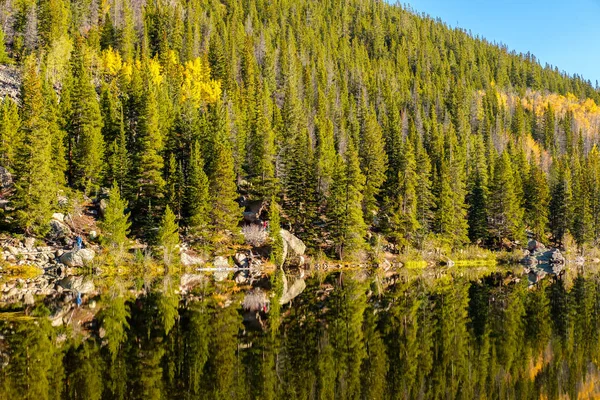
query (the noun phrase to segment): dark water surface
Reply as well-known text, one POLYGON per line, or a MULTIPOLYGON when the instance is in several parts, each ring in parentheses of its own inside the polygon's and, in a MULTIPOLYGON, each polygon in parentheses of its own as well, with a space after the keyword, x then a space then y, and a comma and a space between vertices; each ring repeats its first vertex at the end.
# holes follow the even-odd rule
POLYGON ((82 306, 68 311, 64 324, 56 323, 56 315, 74 298, 68 293, 36 298, 36 304, 24 310, 20 304, 5 304, 0 319, 0 399, 444 399, 520 399, 599 398, 600 314, 600 279, 596 276, 576 275, 568 279, 549 278, 530 288, 527 280, 504 273, 482 273, 467 276, 459 271, 442 274, 408 274, 389 279, 349 271, 307 280, 307 289, 290 304, 280 308, 264 303, 270 296, 268 289, 248 297, 248 290, 237 290, 232 283, 203 283, 184 295, 180 292, 178 278, 158 278, 134 281, 133 287, 116 279, 84 297, 82 306), (242 303, 254 309, 245 311, 242 303))

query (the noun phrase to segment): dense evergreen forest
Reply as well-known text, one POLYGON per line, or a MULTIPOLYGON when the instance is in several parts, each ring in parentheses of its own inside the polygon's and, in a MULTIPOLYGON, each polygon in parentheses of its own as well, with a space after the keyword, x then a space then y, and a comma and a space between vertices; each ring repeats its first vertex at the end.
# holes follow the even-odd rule
POLYGON ((600 241, 600 152, 596 145, 600 128, 600 92, 588 81, 539 64, 534 56, 518 54, 405 8, 374 0, 16 0, 0 2, 1 40, 0 61, 21 71, 21 94, 3 99, 0 115, 0 164, 14 175, 15 187, 3 194, 10 202, 2 213, 3 229, 42 236, 48 232, 51 214, 82 194, 93 197, 110 187, 110 206, 102 226, 108 243, 122 245, 126 234, 148 242, 176 243, 170 235, 177 228, 186 241, 208 249, 223 248, 240 240, 243 210, 238 199, 275 201, 280 205, 282 225, 304 240, 312 251, 347 260, 360 257, 371 247, 383 242, 396 252, 434 247, 459 248, 469 243, 492 248, 509 247, 530 237, 560 245, 573 241, 582 248, 600 241))

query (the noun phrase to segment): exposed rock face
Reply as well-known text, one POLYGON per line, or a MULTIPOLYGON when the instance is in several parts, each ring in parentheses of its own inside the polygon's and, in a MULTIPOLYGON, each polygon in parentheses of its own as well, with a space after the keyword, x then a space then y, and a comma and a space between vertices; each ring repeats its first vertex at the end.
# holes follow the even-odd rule
POLYGON ((541 242, 534 240, 530 240, 528 243, 528 251, 533 254, 534 253, 538 252, 542 252, 546 250, 546 247, 541 242))
POLYGON ((95 286, 92 279, 90 277, 82 276, 68 276, 59 281, 58 284, 60 286, 65 290, 69 290, 83 294, 89 293, 95 291, 95 286))
POLYGON ((64 253, 60 258, 61 263, 62 263, 69 267, 82 267, 90 264, 93 260, 95 256, 95 252, 90 249, 81 249, 64 253))
POLYGON ((303 278, 297 278, 291 285, 288 285, 288 279, 284 272, 283 277, 283 293, 279 301, 280 305, 283 305, 288 303, 302 293, 306 287, 306 284, 303 278))
POLYGON ((65 223, 55 219, 50 220, 51 233, 51 237, 52 236, 56 238, 62 238, 71 236, 71 231, 70 229, 65 223))
POLYGON ((283 256, 284 262, 288 260, 288 256, 289 256, 297 261, 304 255, 306 248, 305 244, 301 240, 291 233, 285 229, 281 229, 280 233, 283 240, 283 256))

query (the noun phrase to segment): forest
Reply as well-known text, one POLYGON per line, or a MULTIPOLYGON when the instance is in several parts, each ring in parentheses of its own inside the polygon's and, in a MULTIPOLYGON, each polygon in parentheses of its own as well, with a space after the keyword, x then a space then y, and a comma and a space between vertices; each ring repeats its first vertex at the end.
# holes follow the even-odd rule
POLYGON ((491 249, 512 248, 530 238, 558 246, 575 244, 581 251, 600 242, 600 92, 597 85, 539 62, 532 54, 519 54, 401 6, 372 0, 16 0, 0 2, 0 58, 3 70, 19 71, 20 92, 3 97, 0 113, 0 165, 13 176, 14 186, 2 192, 1 231, 45 237, 52 214, 85 199, 109 193, 108 208, 100 224, 102 241, 109 247, 123 247, 128 238, 172 249, 178 238, 207 251, 220 251, 241 241, 244 202, 259 200, 270 204, 271 230, 281 225, 303 240, 311 253, 344 260, 360 259, 382 243, 395 252, 433 248, 459 249, 469 244, 491 249))

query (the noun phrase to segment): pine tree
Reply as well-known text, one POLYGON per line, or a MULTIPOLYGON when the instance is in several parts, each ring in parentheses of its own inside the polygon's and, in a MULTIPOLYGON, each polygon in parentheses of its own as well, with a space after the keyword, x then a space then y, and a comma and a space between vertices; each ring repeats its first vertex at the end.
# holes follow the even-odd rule
POLYGON ((17 155, 23 139, 20 134, 20 127, 21 121, 19 115, 18 105, 11 99, 9 97, 5 97, 2 102, 2 105, 0 109, 0 165, 6 168, 10 171, 14 170, 17 155))
POLYGON ((128 186, 132 183, 129 175, 130 167, 130 160, 127 148, 127 140, 126 136, 122 110, 121 109, 118 126, 118 135, 110 143, 107 150, 106 172, 105 177, 117 182, 117 183, 122 194, 132 189, 128 186))
POLYGON ((392 205, 389 228, 389 233, 394 242, 402 248, 404 248, 415 243, 416 237, 419 230, 418 209, 416 189, 418 183, 417 168, 413 146, 411 140, 407 139, 403 146, 402 155, 402 163, 398 175, 398 179, 395 186, 397 193, 392 200, 392 205))
POLYGON ((589 211, 591 215, 591 239, 596 246, 600 240, 600 152, 595 144, 588 154, 585 164, 586 177, 587 179, 589 195, 589 211))
POLYGON ((283 257, 284 248, 283 239, 280 232, 281 231, 280 214, 279 205, 277 204, 275 196, 272 196, 271 199, 269 211, 269 230, 271 238, 271 247, 270 260, 278 267, 282 267, 284 261, 283 257))
POLYGON ((171 265, 176 254, 176 249, 179 244, 179 228, 176 221, 176 217, 167 205, 159 228, 157 237, 158 241, 158 245, 162 247, 163 253, 163 259, 166 266, 171 265))
POLYGON ((499 158, 495 168, 495 174, 492 182, 490 194, 489 212, 490 225, 489 227, 490 235, 496 239, 496 242, 499 246, 504 238, 512 241, 524 239, 523 214, 523 210, 520 205, 520 199, 516 196, 515 180, 512 165, 509 154, 506 150, 499 158))
POLYGON ((49 229, 49 222, 56 200, 57 190, 52 169, 52 141, 44 115, 45 111, 41 80, 38 73, 36 59, 32 55, 25 60, 25 67, 21 93, 22 104, 21 113, 22 122, 19 135, 24 139, 19 147, 17 156, 15 160, 15 191, 13 199, 17 220, 20 227, 30 234, 44 235, 49 229))
POLYGON ((137 191, 137 197, 135 206, 136 218, 144 216, 148 218, 148 222, 152 227, 164 197, 165 182, 163 176, 164 161, 161 154, 163 147, 163 137, 159 125, 159 111, 157 95, 158 88, 151 82, 150 73, 146 64, 143 81, 146 87, 141 94, 138 112, 140 112, 137 122, 135 155, 131 169, 135 178, 135 187, 137 191))
POLYGON ((365 184, 363 202, 363 208, 366 221, 372 221, 374 213, 377 213, 377 198, 381 186, 385 180, 385 175, 387 164, 387 156, 385 152, 385 145, 382 132, 373 110, 369 110, 365 117, 361 134, 360 151, 361 168, 365 178, 365 184))
POLYGON ((338 155, 334 171, 331 191, 327 205, 327 216, 330 234, 330 238, 334 244, 336 255, 342 260, 351 259, 357 256, 364 247, 367 227, 363 219, 362 206, 362 195, 365 179, 361 171, 357 152, 352 142, 346 150, 344 157, 338 155))
POLYGON ((558 245, 562 245, 564 237, 568 233, 569 229, 572 225, 572 210, 573 204, 571 174, 571 170, 564 160, 558 160, 556 166, 553 165, 552 175, 551 198, 549 206, 549 223, 553 241, 558 245))
POLYGON ((469 205, 468 215, 469 233, 469 237, 472 243, 484 242, 488 237, 488 207, 489 187, 488 170, 484 147, 485 145, 481 136, 473 136, 473 147, 471 150, 471 160, 470 164, 472 169, 469 178, 469 192, 467 196, 467 201, 469 205))
POLYGON ((545 242, 548 222, 548 208, 550 197, 549 189, 546 174, 540 167, 532 155, 529 171, 529 177, 526 183, 525 210, 525 222, 529 229, 533 234, 536 240, 545 242))
POLYGON ((78 38, 72 57, 72 70, 74 83, 71 94, 71 108, 72 112, 69 133, 70 148, 72 152, 69 169, 69 179, 71 184, 79 188, 84 188, 87 192, 98 188, 103 171, 104 149, 104 143, 102 133, 102 121, 97 94, 91 80, 90 68, 87 59, 86 49, 82 38, 78 38))
POLYGON ((5 35, 4 31, 0 26, 0 64, 8 64, 12 62, 6 50, 5 35))
POLYGON ((50 82, 46 79, 43 84, 43 91, 45 102, 45 113, 44 117, 47 123, 49 133, 51 137, 52 147, 52 169, 56 187, 60 188, 64 187, 66 183, 65 174, 67 170, 67 161, 65 143, 66 134, 61 127, 60 114, 60 108, 58 98, 50 82))
POLYGON ((186 208, 187 224, 192 235, 198 237, 206 237, 210 219, 210 206, 209 183, 208 178, 204 171, 204 162, 200 153, 200 149, 197 141, 192 148, 186 188, 186 208))
POLYGON ((335 150, 334 131, 334 126, 331 120, 328 119, 325 113, 325 95, 320 91, 319 94, 319 114, 315 117, 316 139, 316 160, 318 188, 321 195, 324 196, 328 193, 332 178, 333 170, 335 163, 336 154, 335 150))
POLYGON ((109 201, 105 210, 101 225, 104 243, 108 246, 115 250, 122 251, 125 244, 126 244, 127 238, 131 224, 129 221, 129 213, 126 213, 127 205, 127 201, 121 198, 120 190, 118 183, 114 180, 110 193, 109 201))
POLYGON ((592 216, 590 210, 591 206, 589 181, 586 176, 580 162, 579 158, 575 157, 572 162, 572 183, 573 205, 572 225, 570 229, 577 244, 581 248, 584 244, 592 239, 592 216))
POLYGON ((551 104, 548 104, 546 109, 544 113, 543 136, 543 143, 546 150, 550 151, 554 151, 555 143, 555 136, 556 126, 555 115, 551 104))
POLYGON ((215 105, 212 112, 215 114, 215 119, 218 123, 219 129, 215 134, 214 140, 215 144, 214 155, 214 161, 210 178, 211 208, 211 224, 214 228, 216 236, 212 239, 215 243, 219 243, 224 240, 235 239, 239 236, 239 229, 238 224, 241 214, 240 208, 236 201, 237 197, 236 177, 234 170, 234 162, 231 147, 229 140, 229 134, 226 111, 224 110, 223 105, 215 105))

